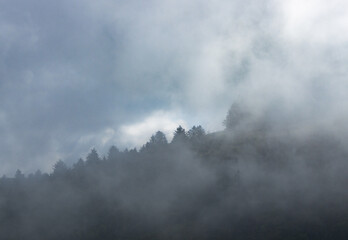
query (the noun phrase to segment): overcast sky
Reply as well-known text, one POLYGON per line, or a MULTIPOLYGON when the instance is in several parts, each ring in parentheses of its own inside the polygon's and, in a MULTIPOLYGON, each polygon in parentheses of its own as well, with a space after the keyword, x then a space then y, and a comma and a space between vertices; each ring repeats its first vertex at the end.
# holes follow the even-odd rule
POLYGON ((0 0, 0 174, 13 174, 18 167, 27 173, 39 168, 45 171, 51 171, 52 166, 59 158, 71 164, 80 157, 84 157, 93 146, 103 155, 113 143, 120 148, 141 146, 157 130, 163 130, 169 137, 179 124, 187 128, 200 124, 209 132, 223 129, 222 123, 230 105, 235 101, 243 101, 258 113, 272 106, 290 114, 300 115, 302 121, 317 116, 318 122, 325 108, 325 119, 329 116, 333 119, 348 112, 348 74, 348 2, 344 0, 268 0, 151 0, 147 1, 133 0, 83 0, 0 0))

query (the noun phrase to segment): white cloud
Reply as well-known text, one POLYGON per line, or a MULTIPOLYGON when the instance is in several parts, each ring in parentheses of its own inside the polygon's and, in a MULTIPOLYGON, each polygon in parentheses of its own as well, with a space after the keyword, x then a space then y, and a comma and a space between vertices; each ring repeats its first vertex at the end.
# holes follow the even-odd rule
POLYGON ((291 40, 299 42, 303 41, 321 44, 336 44, 345 42, 348 38, 348 2, 344 0, 335 0, 331 1, 323 0, 308 0, 304 1, 298 0, 290 0, 288 1, 283 1, 279 2, 278 9, 279 11, 277 12, 284 22, 284 31, 285 37, 291 38, 291 40))
POLYGON ((119 141, 120 139, 119 145, 127 147, 139 147, 148 141, 152 134, 159 130, 166 134, 168 140, 171 139, 176 128, 180 125, 186 128, 187 126, 186 122, 175 112, 159 110, 152 113, 142 121, 131 124, 124 125, 119 128, 119 141))
POLYGON ((14 168, 25 168, 29 165, 38 168, 44 165, 43 156, 48 158, 61 157, 74 161, 91 147, 96 147, 100 153, 105 153, 110 145, 114 144, 121 148, 142 146, 157 129, 164 131, 169 139, 177 126, 181 123, 185 127, 199 124, 211 132, 222 128, 222 122, 232 102, 240 98, 260 112, 271 102, 281 103, 298 114, 316 112, 321 116, 322 109, 338 109, 334 112, 346 112, 348 47, 344 48, 348 38, 348 3, 343 0, 285 0, 220 0, 214 1, 152 0, 145 3, 137 0, 125 1, 115 1, 111 0, 74 2, 64 0, 55 5, 37 0, 28 5, 26 0, 1 2, 0 27, 0 71, 0 119, 5 137, 0 142, 0 149, 3 153, 0 162, 14 168), (27 164, 20 162, 30 158, 27 164))

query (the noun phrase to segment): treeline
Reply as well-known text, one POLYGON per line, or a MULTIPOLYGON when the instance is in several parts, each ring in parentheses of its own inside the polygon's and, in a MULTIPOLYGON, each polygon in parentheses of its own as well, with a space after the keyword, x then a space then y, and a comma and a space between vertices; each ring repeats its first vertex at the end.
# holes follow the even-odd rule
MULTIPOLYGON (((187 132, 182 126, 178 126, 174 133, 172 141, 169 143, 164 133, 160 131, 158 131, 150 137, 149 141, 142 146, 139 151, 135 148, 131 149, 126 148, 124 151, 121 151, 114 145, 110 147, 107 156, 100 157, 95 148, 91 149, 85 160, 81 158, 70 168, 69 168, 64 161, 60 160, 53 164, 52 173, 42 173, 39 169, 35 173, 31 173, 26 176, 30 179, 55 177, 65 175, 70 171, 74 172, 76 170, 85 168, 100 168, 105 167, 112 162, 120 160, 134 160, 138 158, 149 157, 148 155, 152 153, 166 152, 167 151, 183 147, 189 147, 193 150, 198 150, 201 146, 204 140, 206 133, 203 127, 199 125, 200 126, 194 126, 187 132)), ((18 180, 24 180, 26 177, 19 168, 15 173, 14 178, 18 180)), ((2 178, 3 182, 8 178, 5 174, 2 178)))
POLYGON ((165 135, 158 130, 139 151, 135 149, 121 151, 113 145, 105 157, 100 157, 94 148, 85 159, 80 159, 70 168, 61 160, 55 164, 51 173, 36 172, 26 176, 18 170, 13 178, 3 177, 0 181, 0 239, 139 239, 323 239, 348 239, 348 229, 347 152, 344 144, 337 136, 319 131, 306 136, 297 137, 289 133, 274 131, 267 121, 251 119, 251 115, 241 108, 233 105, 224 123, 226 127, 225 131, 207 134, 201 126, 195 126, 188 131, 180 126, 176 129, 172 140, 169 144, 165 135))

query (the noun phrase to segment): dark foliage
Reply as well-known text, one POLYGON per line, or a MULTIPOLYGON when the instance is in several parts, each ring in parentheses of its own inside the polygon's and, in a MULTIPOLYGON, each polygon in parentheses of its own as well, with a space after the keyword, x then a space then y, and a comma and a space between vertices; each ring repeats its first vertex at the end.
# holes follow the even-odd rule
POLYGON ((187 132, 179 125, 170 144, 162 132, 155 133, 139 152, 135 149, 120 151, 113 145, 105 158, 101 160, 96 150, 92 149, 85 160, 80 159, 70 168, 61 160, 56 163, 51 174, 37 172, 26 177, 19 169, 13 178, 4 177, 0 179, 0 239, 16 240, 83 239, 152 239, 335 239, 348 239, 348 196, 347 153, 343 145, 333 135, 321 134, 311 135, 295 139, 289 135, 275 135, 270 132, 255 130, 230 132, 242 119, 230 120, 234 117, 241 118, 239 110, 232 108, 226 120, 227 131, 207 134, 201 126, 195 126, 187 132))

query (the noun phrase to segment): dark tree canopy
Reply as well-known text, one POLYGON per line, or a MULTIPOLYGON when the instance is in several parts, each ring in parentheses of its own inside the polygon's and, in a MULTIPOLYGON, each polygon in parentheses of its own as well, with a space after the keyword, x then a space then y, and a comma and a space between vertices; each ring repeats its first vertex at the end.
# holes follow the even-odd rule
POLYGON ((202 126, 200 125, 198 126, 193 126, 187 133, 187 134, 189 141, 194 149, 198 150, 200 147, 201 149, 205 140, 206 133, 202 126))
POLYGON ((15 174, 15 178, 19 180, 24 178, 26 176, 20 171, 22 170, 17 169, 15 174))
POLYGON ((107 159, 111 161, 111 160, 115 160, 119 157, 120 153, 119 149, 115 146, 113 146, 115 145, 111 146, 108 152, 108 156, 107 159))
POLYGON ((162 146, 168 144, 168 142, 164 133, 160 131, 157 131, 151 138, 149 142, 155 145, 162 146))
POLYGON ((57 161, 53 167, 53 175, 56 176, 62 176, 68 172, 68 168, 66 164, 61 160, 57 161))
POLYGON ((85 163, 83 159, 82 158, 78 158, 80 159, 74 164, 74 169, 83 169, 85 165, 85 163))
POLYGON ((86 164, 89 165, 95 165, 99 163, 100 162, 100 158, 95 148, 91 149, 91 152, 87 155, 86 160, 86 164))
POLYGON ((188 137, 184 128, 180 125, 179 126, 176 130, 175 130, 173 138, 171 143, 175 144, 180 143, 186 143, 188 139, 188 137))
POLYGON ((153 135, 151 136, 149 140, 140 150, 141 151, 149 152, 158 151, 164 148, 168 143, 168 142, 164 133, 160 131, 158 131, 153 135))
POLYGON ((348 154, 345 146, 335 136, 319 134, 305 138, 292 139, 282 135, 263 134, 257 128, 239 127, 244 121, 248 121, 248 116, 240 107, 233 105, 226 119, 226 130, 213 133, 206 133, 202 126, 193 126, 187 133, 181 125, 176 130, 171 144, 168 144, 165 134, 159 131, 154 134, 138 153, 136 148, 119 151, 116 146, 111 146, 106 156, 101 159, 94 147, 88 154, 85 161, 81 158, 69 168, 61 159, 55 163, 51 174, 38 172, 26 176, 19 170, 11 177, 0 177, 0 239, 53 240, 109 240, 122 239, 137 240, 188 239, 195 240, 266 239, 275 240, 279 239, 296 240, 301 239, 346 240, 348 235, 348 199, 347 182, 348 154), (231 129, 239 128, 238 134, 231 129))
POLYGON ((243 109, 242 105, 234 102, 229 110, 225 120, 224 119, 223 124, 226 128, 226 130, 232 130, 242 123, 243 121, 247 119, 248 115, 245 109, 243 109))
POLYGON ((190 140, 198 140, 202 138, 206 135, 206 133, 202 126, 200 125, 198 126, 193 126, 187 133, 187 135, 190 140))

